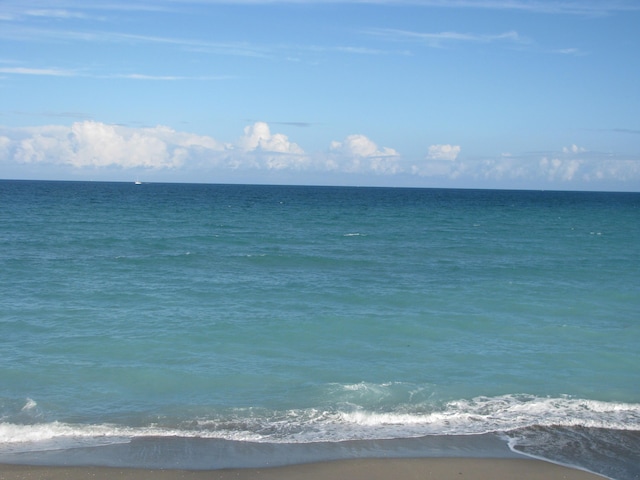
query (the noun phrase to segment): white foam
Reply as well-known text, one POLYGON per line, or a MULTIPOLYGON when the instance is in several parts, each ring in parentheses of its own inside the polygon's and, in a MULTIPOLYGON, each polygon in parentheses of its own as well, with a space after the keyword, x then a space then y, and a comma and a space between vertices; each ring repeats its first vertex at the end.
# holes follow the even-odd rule
MULTIPOLYGON (((507 431, 534 426, 578 426, 625 430, 640 430, 640 404, 606 402, 565 397, 539 397, 527 395, 505 395, 494 397, 481 397, 453 401, 439 405, 428 404, 396 406, 393 411, 368 409, 349 403, 334 409, 307 409, 276 412, 241 409, 216 417, 185 420, 171 427, 155 424, 139 427, 110 424, 95 425, 54 422, 25 425, 10 423, 0 423, 0 451, 28 451, 127 442, 134 438, 147 436, 216 438, 241 441, 287 443, 301 443, 366 439, 405 438, 432 435, 467 435, 507 431)), ((366 390, 372 387, 365 384, 343 386, 348 391, 366 390)), ((28 401, 29 408, 35 408, 35 402, 28 401)))
POLYGON ((21 411, 25 412, 26 411, 32 410, 37 407, 37 403, 32 399, 27 397, 25 405, 22 407, 21 411))
POLYGON ((493 397, 479 397, 448 402, 441 407, 431 405, 409 406, 389 412, 379 412, 362 409, 338 413, 339 421, 351 425, 355 428, 370 429, 378 432, 387 430, 396 432, 403 429, 407 436, 437 434, 435 435, 474 434, 505 431, 534 426, 579 426, 623 430, 640 430, 640 404, 636 404, 579 399, 568 397, 540 397, 528 395, 505 395, 493 397))

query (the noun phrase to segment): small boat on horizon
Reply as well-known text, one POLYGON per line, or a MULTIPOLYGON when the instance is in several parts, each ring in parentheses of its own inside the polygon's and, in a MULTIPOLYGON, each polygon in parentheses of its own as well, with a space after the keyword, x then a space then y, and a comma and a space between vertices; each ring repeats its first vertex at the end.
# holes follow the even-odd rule
POLYGON ((142 183, 140 180, 136 179, 134 183, 136 185, 141 185, 142 183))

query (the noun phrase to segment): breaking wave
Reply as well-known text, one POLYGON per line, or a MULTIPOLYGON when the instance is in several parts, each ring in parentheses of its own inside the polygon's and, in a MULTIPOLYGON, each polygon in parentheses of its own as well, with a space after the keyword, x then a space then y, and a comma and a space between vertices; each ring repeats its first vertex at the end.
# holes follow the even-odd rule
MULTIPOLYGON (((344 402, 333 408, 314 408, 280 411, 252 408, 237 408, 190 418, 175 418, 163 417, 135 426, 114 423, 85 424, 63 422, 13 421, 6 418, 0 425, 0 451, 30 451, 127 442, 137 437, 169 437, 208 438, 265 443, 300 443, 407 438, 435 435, 473 435, 496 432, 511 432, 533 427, 575 427, 630 431, 640 431, 640 405, 561 397, 542 397, 521 394, 490 397, 483 396, 470 399, 462 399, 436 404, 427 402, 400 404, 392 408, 364 408, 353 403, 344 402)), ((383 387, 359 384, 343 386, 344 392, 383 387)), ((32 410, 37 408, 36 401, 28 399, 22 409, 32 410)))

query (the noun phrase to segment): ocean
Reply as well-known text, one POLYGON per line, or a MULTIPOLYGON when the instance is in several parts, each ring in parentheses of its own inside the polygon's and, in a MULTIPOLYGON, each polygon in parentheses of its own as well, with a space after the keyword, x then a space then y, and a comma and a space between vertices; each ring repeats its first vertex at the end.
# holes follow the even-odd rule
POLYGON ((274 465, 349 457, 420 456, 531 456, 584 469, 618 480, 640 479, 640 193, 519 191, 339 187, 20 181, 0 181, 0 463, 99 465, 195 469, 274 465))

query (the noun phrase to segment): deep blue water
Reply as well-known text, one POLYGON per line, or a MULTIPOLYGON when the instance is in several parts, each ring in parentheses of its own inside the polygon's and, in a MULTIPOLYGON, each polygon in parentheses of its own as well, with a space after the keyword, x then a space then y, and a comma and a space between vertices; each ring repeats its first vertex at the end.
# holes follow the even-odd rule
MULTIPOLYGON (((0 181, 0 461, 58 462, 56 455, 81 463, 107 463, 149 443, 186 442, 190 447, 166 447, 176 465, 208 468, 228 465, 218 457, 193 465, 193 449, 231 449, 235 464, 248 465, 260 450, 265 459, 304 460, 316 446, 328 456, 368 454, 399 453, 393 442, 402 442, 404 455, 413 438, 422 454, 469 453, 466 441, 490 446, 487 434, 518 451, 585 468, 622 480, 640 477, 640 193, 607 193, 269 186, 0 181)), ((165 460, 143 455, 120 463, 154 465, 165 460)))

